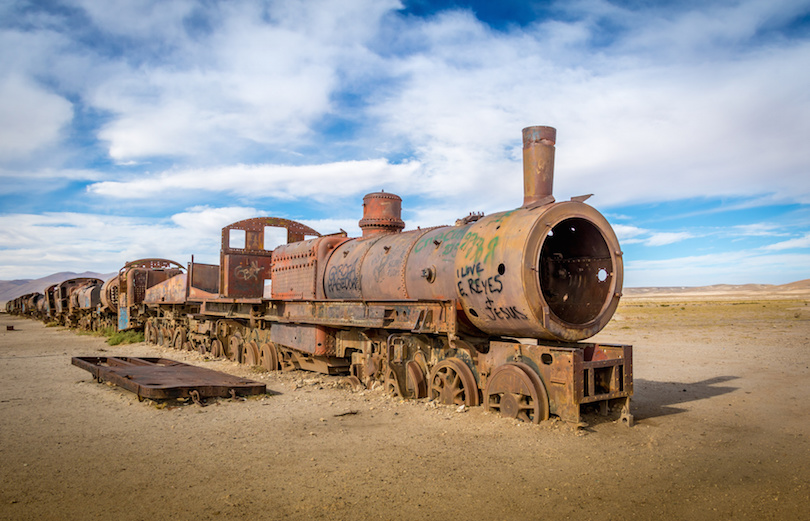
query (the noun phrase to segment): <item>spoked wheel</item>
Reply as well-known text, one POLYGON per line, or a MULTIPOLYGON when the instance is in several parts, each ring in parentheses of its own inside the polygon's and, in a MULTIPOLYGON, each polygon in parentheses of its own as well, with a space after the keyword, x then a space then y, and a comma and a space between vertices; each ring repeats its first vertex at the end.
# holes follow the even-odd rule
POLYGON ((173 336, 173 330, 168 327, 163 327, 159 336, 160 344, 163 347, 170 347, 172 342, 173 336))
POLYGON ((401 396, 402 392, 401 394, 399 383, 399 379, 396 373, 390 366, 386 374, 385 383, 385 391, 392 396, 397 397, 401 396))
POLYGON ((541 379, 529 366, 521 363, 507 363, 496 368, 491 375, 484 392, 485 402, 485 409, 498 411, 502 416, 518 419, 522 421, 537 423, 548 419, 549 415, 548 399, 546 391, 541 379))
POLYGON ((274 345, 269 343, 263 343, 259 349, 259 365, 260 365, 269 371, 276 371, 279 367, 278 353, 274 345))
POLYGON ((177 328, 174 334, 173 343, 173 347, 177 350, 183 350, 186 342, 186 333, 184 328, 177 328))
POLYGON ((214 358, 219 358, 224 356, 224 352, 222 344, 219 339, 214 339, 211 344, 211 356, 214 358))
POLYGON ((239 363, 241 360, 241 353, 243 342, 241 335, 238 333, 234 333, 229 339, 227 356, 229 360, 239 363))
POLYGON ((478 388, 474 375, 467 365, 456 357, 443 360, 433 368, 430 377, 430 397, 446 405, 458 405, 475 406, 479 404, 478 388))
POLYGON ((243 363, 249 366, 259 365, 259 361, 260 357, 259 353, 259 349, 255 341, 251 341, 248 343, 243 343, 242 348, 241 359, 243 363))
POLYGON ((293 351, 287 349, 281 348, 277 348, 277 352, 279 353, 279 362, 282 371, 293 371, 299 369, 299 365, 293 351))
POLYGON ((427 396, 427 383, 425 379, 424 373, 419 363, 415 361, 409 361, 406 366, 406 388, 411 398, 419 399, 427 396))
POLYGON ((156 345, 163 345, 163 340, 165 332, 163 327, 159 326, 160 325, 155 325, 155 339, 156 345))
POLYGON ((145 341, 150 344, 157 344, 157 335, 155 327, 152 323, 147 323, 144 329, 145 337, 145 341))

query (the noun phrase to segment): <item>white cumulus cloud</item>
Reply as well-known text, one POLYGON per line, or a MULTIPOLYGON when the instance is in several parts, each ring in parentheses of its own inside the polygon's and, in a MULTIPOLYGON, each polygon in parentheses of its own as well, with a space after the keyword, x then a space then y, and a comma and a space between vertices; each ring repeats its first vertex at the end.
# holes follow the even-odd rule
POLYGON ((28 78, 14 74, 4 77, 0 76, 0 162, 26 158, 34 152, 58 141, 65 126, 69 124, 73 116, 72 104, 62 97, 40 86, 28 78))

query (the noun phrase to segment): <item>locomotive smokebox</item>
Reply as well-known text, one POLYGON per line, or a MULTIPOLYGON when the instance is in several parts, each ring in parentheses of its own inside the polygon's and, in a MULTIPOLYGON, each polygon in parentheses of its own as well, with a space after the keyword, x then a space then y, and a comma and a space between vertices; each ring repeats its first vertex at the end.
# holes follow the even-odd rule
POLYGON ((524 182, 524 197, 523 208, 552 201, 544 201, 552 195, 553 186, 556 128, 545 126, 531 126, 523 129, 523 160, 524 182))
POLYGON ((366 195, 363 200, 363 218, 359 222, 359 226, 362 230, 364 237, 386 234, 397 233, 401 231, 405 226, 404 222, 401 218, 401 198, 394 194, 382 192, 374 192, 366 195))

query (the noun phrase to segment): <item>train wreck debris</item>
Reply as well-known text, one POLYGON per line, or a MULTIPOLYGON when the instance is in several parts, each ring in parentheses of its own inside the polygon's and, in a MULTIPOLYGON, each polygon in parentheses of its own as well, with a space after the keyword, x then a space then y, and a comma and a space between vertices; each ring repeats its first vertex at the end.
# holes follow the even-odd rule
POLYGON ((158 400, 181 398, 190 398, 197 402, 206 398, 246 396, 262 394, 266 392, 266 384, 163 358, 117 357, 72 357, 72 364, 91 373, 98 382, 109 382, 136 394, 139 400, 147 399, 158 400))

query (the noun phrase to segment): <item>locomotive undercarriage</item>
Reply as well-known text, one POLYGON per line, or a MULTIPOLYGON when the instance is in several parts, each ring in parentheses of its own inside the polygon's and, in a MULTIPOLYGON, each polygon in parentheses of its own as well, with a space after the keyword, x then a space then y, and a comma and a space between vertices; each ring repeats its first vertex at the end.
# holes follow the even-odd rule
POLYGON ((238 363, 260 366, 270 371, 299 369, 334 375, 345 375, 356 389, 383 386, 391 395, 408 399, 432 398, 443 404, 469 407, 481 405, 504 416, 537 423, 553 416, 581 426, 581 406, 594 405, 603 416, 617 410, 620 421, 632 426, 629 403, 633 390, 631 346, 502 338, 493 339, 469 334, 463 324, 457 324, 452 302, 268 301, 249 302, 205 301, 198 306, 170 306, 144 308, 141 312, 151 315, 144 323, 146 341, 177 349, 193 350, 215 358, 224 357, 238 363))

